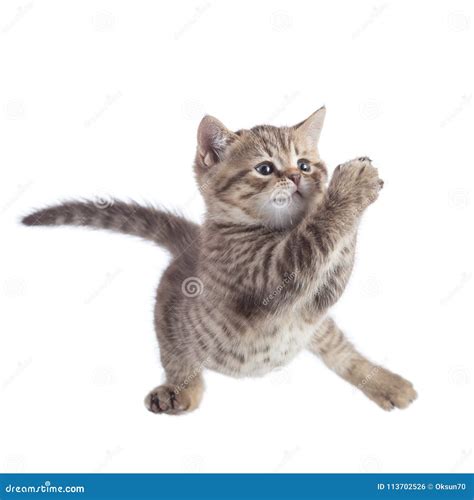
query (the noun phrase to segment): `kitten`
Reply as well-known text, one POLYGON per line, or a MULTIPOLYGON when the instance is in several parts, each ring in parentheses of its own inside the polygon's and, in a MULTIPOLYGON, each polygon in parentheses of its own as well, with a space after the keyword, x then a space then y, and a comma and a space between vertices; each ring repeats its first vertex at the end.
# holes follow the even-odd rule
POLYGON ((173 257, 159 284, 155 309, 155 325, 166 382, 151 391, 145 401, 147 408, 154 413, 180 414, 197 408, 203 396, 203 369, 207 368, 236 377, 262 375, 289 362, 304 348, 320 357, 327 366, 356 387, 385 410, 406 407, 418 396, 410 382, 367 359, 353 347, 328 313, 343 292, 352 270, 357 229, 360 218, 367 207, 376 200, 383 184, 369 158, 359 158, 336 167, 329 184, 326 166, 319 156, 318 143, 326 109, 321 108, 304 121, 293 127, 257 126, 249 130, 230 131, 217 119, 207 115, 200 123, 194 169, 207 209, 204 224, 198 225, 179 216, 147 206, 117 201, 102 207, 91 201, 73 201, 34 212, 23 219, 25 225, 75 225, 114 230, 148 239, 169 250, 173 257))

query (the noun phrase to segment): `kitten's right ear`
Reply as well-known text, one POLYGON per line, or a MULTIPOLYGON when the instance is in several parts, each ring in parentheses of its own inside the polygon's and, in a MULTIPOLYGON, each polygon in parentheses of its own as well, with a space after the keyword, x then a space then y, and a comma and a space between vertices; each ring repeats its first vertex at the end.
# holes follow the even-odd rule
POLYGON ((305 120, 294 127, 296 130, 308 144, 308 147, 316 148, 318 144, 326 113, 326 109, 324 105, 316 111, 305 120))
POLYGON ((198 142, 198 153, 204 167, 210 167, 222 160, 223 155, 225 150, 228 146, 236 137, 234 133, 229 130, 218 120, 212 116, 206 115, 201 121, 198 130, 197 138, 198 142))

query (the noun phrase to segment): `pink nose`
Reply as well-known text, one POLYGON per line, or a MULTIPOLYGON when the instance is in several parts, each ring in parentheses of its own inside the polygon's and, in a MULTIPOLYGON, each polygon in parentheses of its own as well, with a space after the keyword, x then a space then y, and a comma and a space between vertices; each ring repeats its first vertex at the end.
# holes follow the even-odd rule
POLYGON ((292 174, 287 177, 297 186, 298 186, 301 178, 301 175, 299 174, 292 174))

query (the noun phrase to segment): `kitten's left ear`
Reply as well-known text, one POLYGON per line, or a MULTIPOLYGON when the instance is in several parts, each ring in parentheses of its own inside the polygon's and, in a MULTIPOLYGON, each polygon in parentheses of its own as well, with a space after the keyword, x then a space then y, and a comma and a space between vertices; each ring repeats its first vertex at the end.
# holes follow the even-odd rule
POLYGON ((211 167, 215 164, 221 161, 226 148, 236 137, 236 135, 228 129, 217 119, 211 116, 207 115, 201 120, 198 130, 198 155, 204 167, 211 167))
POLYGON ((316 148, 318 144, 326 113, 326 109, 324 105, 316 111, 305 120, 301 122, 294 127, 299 135, 308 142, 311 147, 316 148))

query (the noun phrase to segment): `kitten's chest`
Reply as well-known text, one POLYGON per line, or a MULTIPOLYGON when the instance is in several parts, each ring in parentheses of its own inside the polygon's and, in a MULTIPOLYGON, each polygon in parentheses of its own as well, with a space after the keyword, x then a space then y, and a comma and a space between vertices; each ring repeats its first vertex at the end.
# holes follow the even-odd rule
POLYGON ((307 323, 301 317, 266 325, 259 331, 254 331, 239 343, 236 350, 241 356, 242 362, 237 365, 228 366, 226 370, 219 369, 231 375, 240 377, 251 376, 261 376, 273 370, 289 363, 301 350, 305 349, 317 329, 317 323, 307 323))

